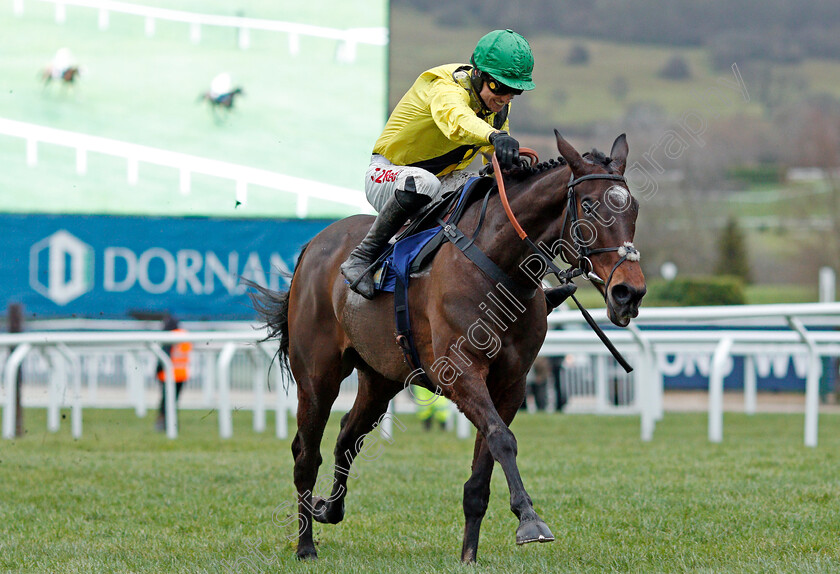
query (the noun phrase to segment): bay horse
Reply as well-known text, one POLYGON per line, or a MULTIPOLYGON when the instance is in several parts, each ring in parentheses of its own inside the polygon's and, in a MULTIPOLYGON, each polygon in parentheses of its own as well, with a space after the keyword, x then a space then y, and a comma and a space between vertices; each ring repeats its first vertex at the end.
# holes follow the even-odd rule
MULTIPOLYGON (((480 527, 488 505, 494 461, 500 463, 510 491, 510 508, 517 518, 516 544, 553 541, 554 536, 534 508, 516 465, 517 442, 509 427, 524 398, 526 375, 545 339, 547 307, 538 278, 521 264, 533 253, 517 234, 498 194, 488 196, 484 215, 478 201, 468 207, 458 225, 467 236, 479 229, 473 241, 524 294, 519 297, 480 270, 450 243, 444 243, 430 265, 412 277, 409 295, 414 341, 422 364, 427 366, 425 386, 453 401, 477 429, 471 475, 464 486, 463 505, 465 520, 461 560, 468 563, 476 561, 480 527)), ((363 448, 365 437, 381 422, 391 399, 410 383, 425 385, 409 365, 394 338, 394 297, 386 292, 369 301, 351 290, 338 268, 366 233, 374 218, 358 214, 329 225, 303 248, 287 292, 279 293, 253 285, 252 301, 268 329, 268 339, 279 339, 279 357, 295 378, 298 393, 297 432, 292 444, 299 524, 297 558, 317 558, 311 521, 335 524, 344 518, 349 466, 363 448), (330 497, 313 496, 322 458, 318 449, 341 382, 355 368, 358 373, 358 392, 351 410, 342 417, 335 448, 336 463, 330 497)), ((609 158, 597 151, 582 156, 555 130, 560 161, 537 165, 539 172, 519 181, 510 181, 506 194, 510 210, 535 245, 552 246, 551 259, 558 254, 589 276, 607 278, 598 288, 605 298, 611 322, 624 328, 635 315, 647 289, 633 241, 638 205, 623 180, 628 148, 624 134, 615 139, 609 158)))
POLYGON ((213 113, 214 118, 217 122, 221 120, 220 113, 222 111, 230 113, 234 106, 234 103, 237 96, 244 95, 244 90, 240 87, 236 87, 230 91, 219 94, 215 94, 209 91, 204 93, 199 97, 199 101, 206 100, 209 104, 213 113))
POLYGON ((54 74, 53 68, 47 68, 43 70, 41 75, 45 88, 54 79, 60 79, 64 85, 71 85, 75 83, 75 79, 81 75, 79 67, 75 66, 71 66, 54 74))

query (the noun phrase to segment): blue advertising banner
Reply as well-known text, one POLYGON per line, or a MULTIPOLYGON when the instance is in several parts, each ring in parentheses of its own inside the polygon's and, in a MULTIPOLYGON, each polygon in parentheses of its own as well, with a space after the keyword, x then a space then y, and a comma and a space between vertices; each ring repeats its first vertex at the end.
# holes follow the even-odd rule
POLYGON ((247 278, 275 290, 286 289, 289 280, 283 275, 292 269, 302 246, 332 221, 326 220, 229 220, 206 218, 172 218, 69 215, 0 215, 0 225, 3 229, 0 292, 0 303, 18 302, 24 305, 27 317, 53 317, 123 318, 133 313, 157 313, 170 312, 183 319, 251 319, 255 316, 239 277, 247 278))

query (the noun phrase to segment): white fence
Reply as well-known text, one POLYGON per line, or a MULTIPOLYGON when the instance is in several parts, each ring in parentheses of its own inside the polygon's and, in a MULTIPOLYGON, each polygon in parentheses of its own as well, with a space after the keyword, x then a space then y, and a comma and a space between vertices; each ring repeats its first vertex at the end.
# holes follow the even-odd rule
MULTIPOLYGON (((264 430, 266 405, 264 390, 269 366, 274 360, 276 345, 258 344, 264 333, 255 330, 233 332, 46 332, 0 335, 0 348, 8 349, 3 371, 3 438, 13 438, 15 433, 16 377, 20 366, 28 356, 38 354, 48 363, 51 372, 48 378, 47 425, 49 430, 57 432, 59 425, 59 410, 68 392, 70 397, 72 435, 78 439, 82 433, 82 385, 83 369, 96 364, 82 359, 83 355, 104 351, 120 354, 127 396, 122 404, 134 406, 139 417, 145 415, 144 378, 155 370, 141 367, 152 359, 152 366, 159 361, 166 367, 166 434, 171 438, 177 437, 174 376, 172 364, 161 345, 190 340, 212 364, 204 368, 208 403, 218 409, 220 437, 229 438, 232 434, 231 365, 236 353, 248 355, 252 364, 254 427, 257 431, 264 430)), ((286 438, 287 412, 295 406, 283 390, 282 370, 275 364, 273 371, 276 400, 276 433, 279 438, 286 438)), ((95 399, 98 377, 88 372, 88 391, 95 399)))
MULTIPOLYGON (((634 367, 636 407, 641 416, 641 436, 644 441, 652 440, 656 421, 663 417, 663 379, 658 360, 662 354, 703 353, 712 356, 709 383, 709 414, 708 437, 711 442, 721 442, 723 437, 723 378, 733 356, 745 356, 745 411, 755 413, 756 387, 756 357, 767 355, 784 355, 805 354, 807 359, 804 443, 808 446, 817 446, 819 399, 819 382, 822 371, 822 357, 840 357, 840 331, 809 330, 806 325, 840 325, 840 303, 799 304, 645 309, 627 330, 609 330, 608 335, 619 350, 629 358, 634 367), (726 329, 694 331, 639 329, 638 324, 660 325, 673 322, 725 326, 726 322, 736 322, 735 326, 726 329), (747 328, 746 321, 787 325, 789 330, 756 330, 747 328)), ((550 330, 540 354, 551 356, 578 352, 609 358, 609 353, 591 330, 550 330)), ((553 312, 549 318, 549 325, 556 328, 584 322, 576 310, 553 312)), ((596 375, 599 396, 605 397, 606 376, 603 372, 596 375)), ((605 310, 592 312, 594 318, 601 324, 607 323, 605 310)), ((605 408, 602 398, 598 404, 605 408)))
MULTIPOLYGON (((182 22, 189 25, 190 40, 196 44, 201 40, 201 26, 213 26, 234 28, 238 30, 238 44, 241 49, 247 49, 250 44, 250 30, 256 30, 288 34, 290 54, 299 53, 301 35, 339 41, 339 46, 335 54, 339 61, 350 62, 355 61, 357 45, 362 44, 384 46, 388 44, 388 29, 383 27, 339 29, 305 24, 249 18, 201 14, 106 0, 37 0, 55 5, 55 21, 63 24, 66 20, 66 6, 74 6, 98 9, 98 25, 103 31, 109 27, 109 12, 123 13, 143 17, 146 36, 155 35, 155 20, 182 22)), ((15 15, 24 15, 24 0, 14 0, 13 7, 15 15)))
MULTIPOLYGON (((565 391, 572 395, 588 394, 596 401, 591 413, 639 413, 641 420, 641 438, 652 440, 656 422, 663 417, 663 378, 659 360, 666 354, 704 354, 710 357, 708 439, 713 442, 723 441, 723 380, 734 356, 745 356, 745 412, 756 412, 756 369, 769 356, 804 355, 806 367, 804 444, 816 447, 819 409, 819 380, 822 370, 821 357, 840 357, 840 303, 816 304, 644 309, 635 323, 659 325, 677 322, 688 325, 702 321, 706 326, 736 322, 735 327, 700 330, 639 329, 634 323, 629 329, 608 331, 609 336, 636 369, 629 378, 618 372, 606 348, 588 328, 580 328, 581 318, 577 311, 557 311, 549 317, 550 326, 563 328, 550 330, 540 354, 551 356, 577 354, 594 359, 568 370, 565 391), (789 330, 758 330, 746 328, 745 321, 787 325, 789 330), (617 407, 610 393, 623 393, 617 407), (812 326, 836 327, 832 330, 813 330, 812 326)), ((81 436, 81 397, 82 355, 93 351, 122 354, 121 365, 127 375, 124 383, 125 403, 144 413, 142 403, 143 380, 129 374, 144 372, 136 366, 146 360, 146 372, 152 370, 149 361, 169 362, 160 345, 188 339, 204 354, 203 383, 205 403, 218 409, 220 436, 228 437, 232 435, 231 370, 235 357, 245 355, 251 367, 240 388, 249 390, 248 403, 254 412, 254 429, 261 430, 265 423, 266 398, 264 390, 269 362, 273 357, 277 344, 257 345, 263 334, 258 331, 241 329, 236 331, 171 333, 153 332, 42 332, 0 335, 0 359, 5 358, 2 374, 3 436, 10 439, 14 434, 15 377, 24 358, 39 353, 49 366, 48 386, 48 429, 58 429, 58 412, 64 389, 69 389, 73 435, 81 436)), ((286 413, 295 411, 293 393, 275 392, 277 437, 285 437, 286 413)), ((456 420, 459 438, 470 436, 470 427, 461 415, 456 420)), ((280 370, 275 364, 273 388, 281 390, 280 370)), ((594 312, 597 321, 606 323, 603 310, 594 312)), ((166 434, 174 438, 178 434, 173 422, 166 434)), ((88 376, 88 385, 97 378, 88 376)))
POLYGON ((139 177, 139 164, 142 162, 176 169, 179 175, 179 189, 182 194, 190 194, 192 174, 197 173, 230 180, 235 184, 235 199, 246 205, 249 185, 257 185, 297 195, 296 213, 299 218, 307 217, 310 199, 324 200, 351 206, 369 214, 371 209, 362 191, 280 174, 260 169, 125 142, 6 119, 0 118, 0 134, 24 139, 26 143, 26 161, 29 166, 37 165, 39 142, 73 148, 76 153, 76 170, 80 175, 87 174, 87 155, 91 152, 124 158, 127 163, 127 180, 130 185, 136 185, 139 177))

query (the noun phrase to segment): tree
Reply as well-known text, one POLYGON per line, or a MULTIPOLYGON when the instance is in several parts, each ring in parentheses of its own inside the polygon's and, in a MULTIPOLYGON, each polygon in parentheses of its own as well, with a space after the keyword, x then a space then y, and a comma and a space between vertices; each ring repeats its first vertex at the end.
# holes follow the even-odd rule
POLYGON ((670 58, 658 72, 659 77, 669 80, 680 81, 690 79, 692 74, 688 63, 685 58, 679 55, 675 55, 670 58))
POLYGON ((567 57, 567 64, 585 66, 589 63, 590 55, 588 48, 582 44, 576 44, 571 47, 567 57))
POLYGON ((749 259, 744 235, 735 217, 730 216, 723 231, 718 239, 718 260, 715 270, 717 274, 739 277, 746 283, 751 282, 749 259))

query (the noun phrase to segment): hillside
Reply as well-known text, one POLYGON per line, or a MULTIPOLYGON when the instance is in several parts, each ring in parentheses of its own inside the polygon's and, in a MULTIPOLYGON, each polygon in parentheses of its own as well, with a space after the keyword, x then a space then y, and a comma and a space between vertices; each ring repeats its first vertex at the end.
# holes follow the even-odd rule
POLYGON ((677 47, 705 47, 712 53, 718 68, 728 68, 732 54, 742 60, 751 59, 780 63, 797 62, 809 57, 840 59, 840 40, 836 32, 840 22, 840 5, 834 0, 814 0, 804 3, 799 0, 658 0, 611 0, 595 2, 581 2, 573 0, 527 0, 515 3, 498 0, 465 0, 455 3, 441 3, 434 0, 393 0, 395 7, 407 6, 431 15, 439 25, 459 28, 469 23, 487 27, 512 27, 528 35, 547 35, 638 44, 653 44, 677 47))
MULTIPOLYGON (((701 104, 705 92, 717 86, 720 79, 734 81, 730 67, 733 63, 738 66, 750 96, 750 101, 728 112, 762 116, 784 104, 818 95, 840 98, 840 60, 812 58, 796 63, 773 66, 771 70, 761 64, 746 62, 736 56, 722 70, 714 67, 709 49, 695 46, 678 47, 649 43, 619 43, 561 33, 538 30, 528 37, 534 50, 536 63, 534 73, 537 89, 517 99, 515 119, 518 129, 532 133, 551 132, 550 127, 564 127, 573 131, 591 133, 593 123, 606 120, 621 120, 632 114, 654 113, 676 118, 701 104), (681 80, 668 80, 659 74, 672 58, 681 58, 686 62, 689 76, 681 80), (583 47, 589 53, 588 62, 581 64, 568 63, 569 57, 574 47, 583 47)), ((489 25, 442 26, 432 12, 420 13, 404 1, 393 3, 391 16, 390 103, 392 108, 420 71, 444 62, 467 61, 478 38, 494 27, 506 27, 508 20, 498 17, 489 25)))

